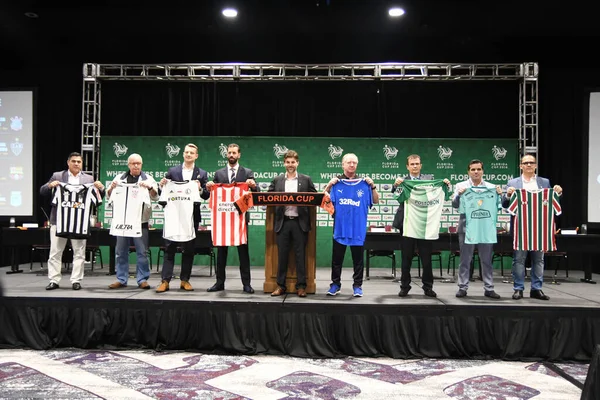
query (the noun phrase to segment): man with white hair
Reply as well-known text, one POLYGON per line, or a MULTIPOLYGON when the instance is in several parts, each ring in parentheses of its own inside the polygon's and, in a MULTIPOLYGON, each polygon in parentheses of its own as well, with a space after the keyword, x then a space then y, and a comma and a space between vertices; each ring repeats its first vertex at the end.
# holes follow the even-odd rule
POLYGON ((116 246, 116 269, 117 281, 108 286, 112 289, 126 287, 129 275, 129 249, 131 240, 137 252, 136 277, 138 287, 142 289, 151 288, 147 281, 150 275, 150 268, 147 257, 148 243, 148 221, 151 213, 150 200, 159 200, 157 184, 153 177, 142 171, 142 157, 135 153, 128 157, 128 171, 115 177, 107 190, 107 199, 112 205, 113 215, 110 234, 117 237, 116 246))

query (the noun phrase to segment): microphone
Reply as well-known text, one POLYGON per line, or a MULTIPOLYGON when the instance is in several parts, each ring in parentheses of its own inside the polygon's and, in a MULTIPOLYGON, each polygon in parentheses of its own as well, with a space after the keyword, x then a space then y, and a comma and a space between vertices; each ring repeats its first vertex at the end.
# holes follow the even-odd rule
POLYGON ((49 228, 50 223, 50 219, 48 215, 45 211, 43 207, 40 207, 43 213, 46 216, 47 220, 47 224, 49 228))

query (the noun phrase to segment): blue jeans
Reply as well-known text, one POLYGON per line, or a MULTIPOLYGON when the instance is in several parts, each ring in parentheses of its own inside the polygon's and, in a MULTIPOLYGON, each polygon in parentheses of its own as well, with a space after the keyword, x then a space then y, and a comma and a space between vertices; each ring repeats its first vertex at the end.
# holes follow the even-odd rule
POLYGON ((544 253, 540 251, 529 251, 515 250, 513 255, 512 274, 514 285, 513 290, 524 290, 525 268, 525 262, 528 254, 530 255, 532 264, 531 273, 531 290, 542 290, 544 267, 544 253))
POLYGON ((129 247, 132 240, 135 247, 137 255, 136 272, 136 279, 138 285, 148 280, 150 273, 150 269, 147 256, 148 229, 142 228, 142 237, 136 237, 132 238, 128 237, 117 237, 115 253, 116 251, 116 272, 117 280, 124 285, 127 285, 129 274, 129 247))

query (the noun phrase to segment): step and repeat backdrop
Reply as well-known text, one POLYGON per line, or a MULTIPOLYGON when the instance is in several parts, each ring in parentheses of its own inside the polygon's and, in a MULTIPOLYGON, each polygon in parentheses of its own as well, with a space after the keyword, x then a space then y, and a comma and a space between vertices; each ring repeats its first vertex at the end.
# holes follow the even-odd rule
MULTIPOLYGON (((196 144, 200 150, 196 165, 208 172, 210 181, 215 171, 227 165, 227 146, 231 143, 239 144, 241 153, 240 165, 252 169, 261 191, 266 191, 271 181, 278 175, 285 172, 283 156, 288 149, 299 152, 299 172, 310 175, 317 189, 322 190, 330 179, 342 173, 342 156, 347 153, 355 153, 359 160, 357 172, 360 176, 369 176, 376 182, 380 195, 380 202, 369 212, 368 226, 384 226, 391 225, 398 206, 390 191, 394 180, 407 174, 406 163, 407 155, 419 154, 423 165, 422 173, 431 174, 437 179, 447 178, 454 184, 468 178, 467 169, 469 161, 476 158, 484 162, 484 179, 491 183, 505 185, 507 181, 517 175, 519 162, 518 143, 516 139, 456 139, 326 138, 322 137, 304 138, 264 137, 186 137, 102 136, 101 159, 99 179, 107 184, 116 176, 127 170, 127 157, 133 153, 139 153, 143 159, 143 171, 160 181, 169 168, 183 162, 183 150, 187 143, 196 144)), ((264 265, 266 207, 254 207, 250 211, 249 244, 252 265, 264 265)), ((331 263, 331 248, 333 221, 326 211, 317 209, 317 267, 328 267, 331 263)), ((444 231, 458 223, 458 213, 447 201, 441 220, 440 230, 444 231)), ((152 227, 161 228, 165 219, 161 205, 153 204, 151 221, 152 227)), ((112 217, 110 209, 102 204, 98 218, 107 227, 112 217)), ((203 224, 209 229, 211 222, 208 201, 201 203, 203 224)), ((498 226, 507 225, 510 218, 503 212, 499 217, 498 226)), ((228 265, 237 265, 237 252, 231 251, 228 265)), ((351 265, 351 256, 347 255, 344 265, 351 265)), ((373 266, 378 266, 374 259, 373 266)))

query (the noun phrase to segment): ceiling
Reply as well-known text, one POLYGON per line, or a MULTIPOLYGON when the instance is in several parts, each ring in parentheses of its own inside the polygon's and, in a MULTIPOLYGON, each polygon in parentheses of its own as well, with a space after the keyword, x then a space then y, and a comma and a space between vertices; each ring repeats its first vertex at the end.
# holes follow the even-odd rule
POLYGON ((158 6, 124 0, 115 6, 97 5, 98 1, 67 8, 67 1, 58 0, 53 2, 24 0, 1 2, 0 7, 0 51, 3 55, 0 66, 70 61, 133 63, 138 62, 217 62, 234 61, 279 62, 456 61, 461 57, 480 58, 482 62, 498 59, 525 57, 539 57, 543 54, 555 54, 558 49, 572 55, 577 42, 595 43, 600 35, 600 26, 591 7, 575 0, 567 3, 550 0, 491 1, 487 0, 399 0, 394 2, 385 0, 202 0, 194 2, 171 1, 158 6), (235 21, 225 20, 219 12, 225 4, 237 6, 239 14, 235 21), (393 21, 386 14, 390 4, 402 6, 407 14, 393 21), (25 13, 35 13, 35 18, 28 17, 25 13))

